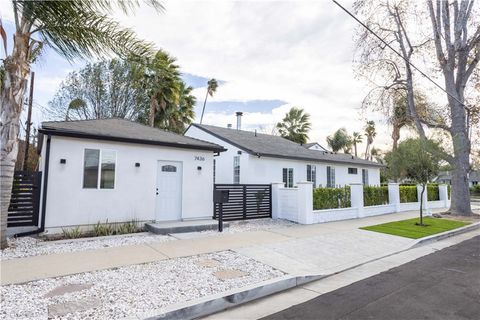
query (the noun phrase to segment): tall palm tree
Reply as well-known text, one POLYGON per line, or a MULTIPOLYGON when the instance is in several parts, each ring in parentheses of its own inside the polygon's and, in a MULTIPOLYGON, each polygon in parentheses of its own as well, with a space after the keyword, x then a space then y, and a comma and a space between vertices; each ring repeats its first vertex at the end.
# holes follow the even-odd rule
POLYGON ((207 99, 209 95, 213 97, 213 95, 216 91, 218 87, 218 84, 216 79, 212 78, 207 83, 207 91, 204 102, 201 116, 200 123, 201 125, 202 123, 207 99))
POLYGON ((306 114, 302 108, 292 107, 282 120, 282 122, 277 123, 276 127, 280 135, 285 138, 292 141, 302 144, 306 143, 308 139, 308 133, 311 129, 310 116, 307 112, 306 114))
POLYGON ((173 105, 177 105, 179 100, 179 84, 181 83, 179 66, 175 64, 176 59, 163 50, 159 50, 152 58, 145 59, 136 67, 142 69, 139 73, 140 77, 141 77, 140 82, 149 100, 149 108, 148 123, 151 127, 155 127, 155 119, 158 112, 167 113, 167 107, 173 105))
POLYGON ((335 131, 333 135, 327 137, 327 143, 333 152, 337 152, 343 149, 347 154, 350 148, 351 148, 352 140, 349 136, 345 128, 341 128, 336 131, 335 131))
POLYGON ((364 129, 365 133, 365 137, 367 138, 367 142, 365 154, 365 159, 367 159, 367 161, 370 157, 370 146, 371 146, 373 142, 375 137, 376 137, 376 133, 375 122, 370 120, 369 122, 368 120, 364 129))
POLYGON ((353 132, 353 133, 351 141, 354 147, 354 151, 355 157, 358 157, 357 148, 357 144, 362 143, 363 140, 362 135, 360 132, 353 132))
POLYGON ((192 123, 195 117, 194 109, 196 102, 196 98, 191 93, 193 89, 191 86, 187 86, 182 80, 178 85, 179 91, 178 105, 168 105, 165 111, 157 114, 155 121, 155 126, 180 134, 183 134, 187 126, 192 123))
MULTIPOLYGON (((117 7, 127 13, 139 6, 137 1, 114 1, 105 0, 101 1, 12 1, 15 29, 13 50, 9 53, 6 47, 6 33, 0 22, 0 35, 2 36, 6 54, 3 64, 4 73, 2 79, 0 100, 2 108, 0 119, 0 160, 1 182, 0 191, 1 213, 0 248, 7 247, 6 230, 7 214, 11 196, 14 168, 18 150, 18 134, 26 84, 30 71, 30 66, 41 53, 43 47, 49 47, 69 60, 76 58, 89 58, 93 56, 108 55, 114 53, 125 57, 131 55, 142 56, 151 53, 152 45, 138 39, 131 29, 122 28, 119 23, 107 16, 117 7)), ((158 11, 163 9, 162 5, 156 0, 148 0, 148 4, 158 11)))

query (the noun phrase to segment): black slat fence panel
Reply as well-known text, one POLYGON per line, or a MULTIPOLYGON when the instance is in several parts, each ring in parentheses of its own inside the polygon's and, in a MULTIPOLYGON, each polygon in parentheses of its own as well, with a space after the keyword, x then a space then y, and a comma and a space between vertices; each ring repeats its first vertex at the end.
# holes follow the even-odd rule
MULTIPOLYGON (((223 204, 223 220, 227 221, 266 218, 271 218, 272 214, 272 202, 271 185, 267 184, 214 184, 214 190, 229 190, 229 202, 223 204)), ((219 205, 215 203, 214 208, 213 218, 217 219, 219 212, 219 205)))
POLYGON ((38 226, 39 218, 40 195, 42 172, 15 171, 10 204, 8 211, 7 227, 32 226, 38 226))

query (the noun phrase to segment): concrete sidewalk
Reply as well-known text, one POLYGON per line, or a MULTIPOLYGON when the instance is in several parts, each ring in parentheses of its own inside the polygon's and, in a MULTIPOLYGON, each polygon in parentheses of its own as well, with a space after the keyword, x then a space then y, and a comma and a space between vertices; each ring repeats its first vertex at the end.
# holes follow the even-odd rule
POLYGON ((262 231, 253 231, 149 244, 127 246, 39 256, 1 261, 1 285, 21 283, 47 278, 125 266, 225 250, 233 250, 290 274, 299 275, 329 274, 337 270, 346 268, 404 249, 413 244, 415 240, 357 229, 360 227, 419 216, 417 212, 399 213, 367 218, 312 225, 299 225, 262 231))

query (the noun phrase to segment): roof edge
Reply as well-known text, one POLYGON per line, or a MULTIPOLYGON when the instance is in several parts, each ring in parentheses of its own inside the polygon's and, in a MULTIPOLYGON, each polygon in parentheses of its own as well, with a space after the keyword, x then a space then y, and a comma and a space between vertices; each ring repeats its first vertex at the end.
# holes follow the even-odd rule
MULTIPOLYGON (((257 153, 234 142, 233 142, 230 140, 207 129, 198 124, 192 123, 187 129, 187 130, 192 126, 193 126, 209 134, 238 148, 252 155, 256 155, 257 153)), ((236 129, 231 129, 234 130, 236 129)))
POLYGON ((167 142, 155 141, 139 139, 119 137, 104 135, 92 134, 75 131, 70 131, 47 128, 41 127, 38 132, 51 135, 58 136, 68 137, 89 139, 94 140, 99 140, 132 143, 137 144, 152 145, 172 147, 179 148, 188 149, 205 150, 217 152, 223 152, 227 150, 221 146, 216 147, 214 146, 201 146, 197 145, 167 142))

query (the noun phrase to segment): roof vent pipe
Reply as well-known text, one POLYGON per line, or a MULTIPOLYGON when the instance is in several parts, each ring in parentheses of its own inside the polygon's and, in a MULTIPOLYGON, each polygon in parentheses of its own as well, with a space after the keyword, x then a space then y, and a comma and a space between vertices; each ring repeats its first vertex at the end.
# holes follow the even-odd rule
POLYGON ((227 128, 230 129, 232 128, 232 124, 227 124, 227 128))
POLYGON ((237 122, 237 130, 241 130, 241 118, 243 114, 243 112, 236 112, 237 122))

